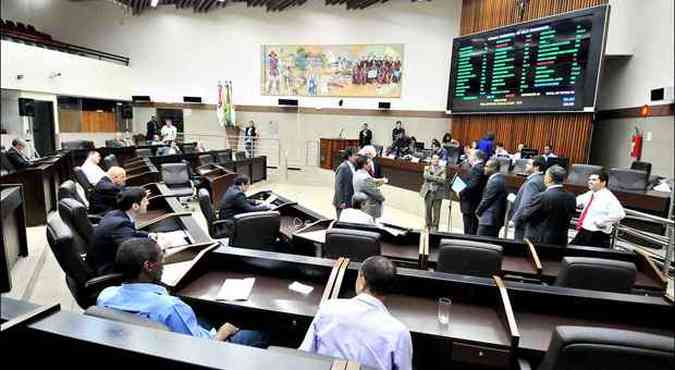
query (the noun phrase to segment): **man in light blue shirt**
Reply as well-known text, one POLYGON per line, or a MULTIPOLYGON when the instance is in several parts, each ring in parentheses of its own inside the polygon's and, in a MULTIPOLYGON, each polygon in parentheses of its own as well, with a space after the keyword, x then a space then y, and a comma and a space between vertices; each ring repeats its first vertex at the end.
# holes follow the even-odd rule
POLYGON ((222 325, 218 331, 209 331, 200 326, 193 310, 178 298, 170 295, 167 290, 158 284, 161 280, 163 269, 163 252, 159 246, 154 240, 147 238, 138 238, 125 241, 120 246, 117 252, 115 263, 116 270, 123 274, 126 282, 122 285, 117 287, 108 287, 99 294, 96 306, 129 312, 150 320, 160 322, 166 326, 173 332, 217 340, 263 348, 267 347, 267 339, 265 335, 256 331, 240 330, 229 322, 222 325))
POLYGON ((310 326, 300 347, 301 350, 358 362, 363 365, 382 370, 412 370, 412 346, 410 333, 407 328, 390 314, 384 304, 386 295, 390 292, 395 279, 396 267, 390 260, 381 256, 374 256, 365 260, 360 269, 356 283, 357 296, 351 299, 334 299, 323 303, 310 326))

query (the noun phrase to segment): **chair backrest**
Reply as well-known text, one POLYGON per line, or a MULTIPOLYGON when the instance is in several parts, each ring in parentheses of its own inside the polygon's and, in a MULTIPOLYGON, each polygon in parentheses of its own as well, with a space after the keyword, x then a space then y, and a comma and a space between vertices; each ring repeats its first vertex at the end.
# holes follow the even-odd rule
POLYGON ((140 148, 135 150, 136 156, 141 157, 151 157, 153 154, 152 149, 148 148, 140 148))
POLYGON ((83 188, 88 199, 90 197, 94 190, 94 186, 91 184, 81 168, 81 167, 77 166, 73 168, 74 172, 75 179, 83 188))
POLYGON ((185 186, 190 184, 190 177, 187 163, 180 163, 169 163, 161 164, 161 173, 162 179, 167 186, 172 187, 181 186, 185 186))
POLYGON ((626 293, 630 293, 636 278, 636 265, 630 262, 597 258, 581 257, 564 257, 562 263, 558 276, 555 282, 556 286, 612 292, 626 293))
POLYGON ((92 306, 85 310, 84 314, 88 316, 96 317, 143 327, 166 331, 170 331, 168 327, 161 323, 139 316, 135 314, 115 309, 106 308, 97 306, 92 306))
POLYGON ((114 166, 116 167, 120 165, 119 164, 115 155, 116 154, 110 154, 103 158, 104 169, 107 170, 114 166))
POLYGON ((201 188, 198 192, 198 197, 201 210, 210 228, 212 223, 217 220, 215 213, 212 206, 212 202, 209 191, 205 188, 201 188))
POLYGON ((554 331, 548 349, 538 370, 586 370, 609 369, 636 369, 665 370, 675 368, 675 345, 672 337, 658 335, 625 330, 596 327, 566 326, 557 326, 554 331))
POLYGON ((235 158, 237 161, 241 160, 245 160, 246 158, 246 152, 244 151, 237 151, 235 154, 235 158))
POLYGON ((449 144, 444 146, 448 154, 448 159, 447 163, 453 165, 458 163, 460 154, 460 146, 455 144, 449 144))
POLYGON ((445 239, 440 242, 439 256, 436 271, 449 273, 489 277, 500 274, 501 270, 503 252, 501 246, 480 242, 461 240, 449 240, 445 239))
POLYGON ((613 190, 630 191, 643 191, 647 189, 648 181, 648 175, 646 171, 618 168, 613 168, 609 170, 609 176, 608 187, 613 190))
POLYGON ((107 139, 109 140, 105 140, 105 146, 108 147, 117 147, 117 142, 115 140, 107 139))
POLYGON ((94 149, 95 147, 93 141, 81 140, 76 140, 72 141, 66 141, 61 143, 61 148, 64 150, 88 149, 94 149))
POLYGON ((181 145, 180 148, 183 153, 195 153, 196 151, 196 149, 197 143, 187 143, 181 145))
POLYGON ((511 160, 510 158, 497 158, 497 160, 499 163, 499 172, 506 173, 510 172, 511 160))
POLYGON ((631 165, 631 169, 636 170, 644 171, 647 172, 647 177, 648 179, 651 175, 652 167, 652 163, 648 162, 640 161, 633 161, 631 165))
POLYGON ((240 214, 233 217, 234 229, 233 234, 230 240, 230 245, 237 247, 242 247, 256 249, 263 249, 272 245, 275 243, 279 234, 281 219, 280 213, 276 211, 264 211, 260 212, 252 212, 240 214))
POLYGON ((93 247, 94 229, 88 217, 86 208, 83 204, 72 198, 59 199, 58 206, 58 211, 59 215, 65 224, 70 228, 73 233, 73 237, 76 242, 82 241, 85 245, 88 252, 93 247))
POLYGON ((73 295, 77 297, 79 292, 90 278, 94 277, 94 272, 85 259, 86 258, 87 250, 84 244, 75 242, 71 228, 56 214, 48 219, 46 232, 48 243, 57 261, 69 280, 68 285, 73 295))
POLYGON ((525 173, 527 170, 527 165, 529 161, 529 159, 516 159, 513 165, 513 171, 517 173, 525 173))
POLYGON ((82 198, 79 193, 77 188, 78 184, 71 180, 66 180, 59 186, 58 191, 58 198, 59 200, 68 198, 73 199, 86 207, 89 202, 82 198))
POLYGON ((592 172, 598 171, 602 169, 602 166, 585 164, 578 164, 576 163, 571 165, 570 172, 566 181, 568 183, 578 185, 584 185, 588 183, 588 178, 592 172))
POLYGON ((324 257, 335 259, 341 257, 347 257, 354 261, 363 261, 369 257, 381 254, 380 234, 373 232, 360 230, 336 228, 332 228, 326 232, 326 238, 323 250, 324 257))
POLYGON ((15 170, 15 168, 9 160, 5 152, 1 152, 3 153, 0 153, 0 169, 7 173, 16 171, 15 170))
POLYGON ((209 154, 198 155, 198 160, 200 165, 203 166, 205 165, 214 163, 214 159, 213 155, 209 154))
POLYGON ((232 151, 228 149, 222 152, 217 153, 217 158, 219 163, 223 164, 232 161, 232 151))

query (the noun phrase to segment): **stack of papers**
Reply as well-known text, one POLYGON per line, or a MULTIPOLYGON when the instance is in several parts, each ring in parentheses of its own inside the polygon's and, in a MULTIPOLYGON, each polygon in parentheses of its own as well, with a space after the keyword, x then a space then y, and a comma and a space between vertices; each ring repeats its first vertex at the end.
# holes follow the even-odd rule
POLYGON ((158 242, 163 248, 168 249, 184 246, 190 244, 190 238, 184 230, 177 230, 177 231, 157 233, 158 242))
POLYGON ((289 285, 289 290, 293 291, 306 295, 312 292, 314 288, 311 286, 307 285, 297 282, 293 282, 293 283, 289 285))
POLYGON ((255 278, 245 278, 243 279, 226 279, 223 285, 217 295, 215 300, 224 301, 243 301, 248 300, 252 290, 255 280, 255 278))
POLYGON ((466 188, 466 184, 459 176, 455 176, 454 180, 452 181, 451 188, 456 194, 458 194, 466 188))

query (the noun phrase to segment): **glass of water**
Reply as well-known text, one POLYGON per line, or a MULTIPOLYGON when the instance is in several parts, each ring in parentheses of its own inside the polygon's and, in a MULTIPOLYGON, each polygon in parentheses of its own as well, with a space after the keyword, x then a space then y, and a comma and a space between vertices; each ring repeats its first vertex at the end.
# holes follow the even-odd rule
POLYGON ((438 303, 438 318, 439 322, 443 325, 448 325, 450 316, 450 310, 452 303, 452 301, 448 298, 442 297, 444 298, 439 298, 438 303))

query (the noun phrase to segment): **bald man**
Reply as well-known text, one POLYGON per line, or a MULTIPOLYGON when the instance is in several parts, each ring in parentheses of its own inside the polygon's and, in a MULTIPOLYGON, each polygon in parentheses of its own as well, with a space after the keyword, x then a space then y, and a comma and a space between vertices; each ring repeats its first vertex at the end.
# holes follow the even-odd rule
POLYGON ((117 205, 116 201, 118 193, 125 188, 126 172, 123 168, 114 166, 109 169, 104 177, 96 184, 94 193, 92 195, 90 205, 90 212, 97 214, 104 214, 111 210, 116 209, 117 205))

